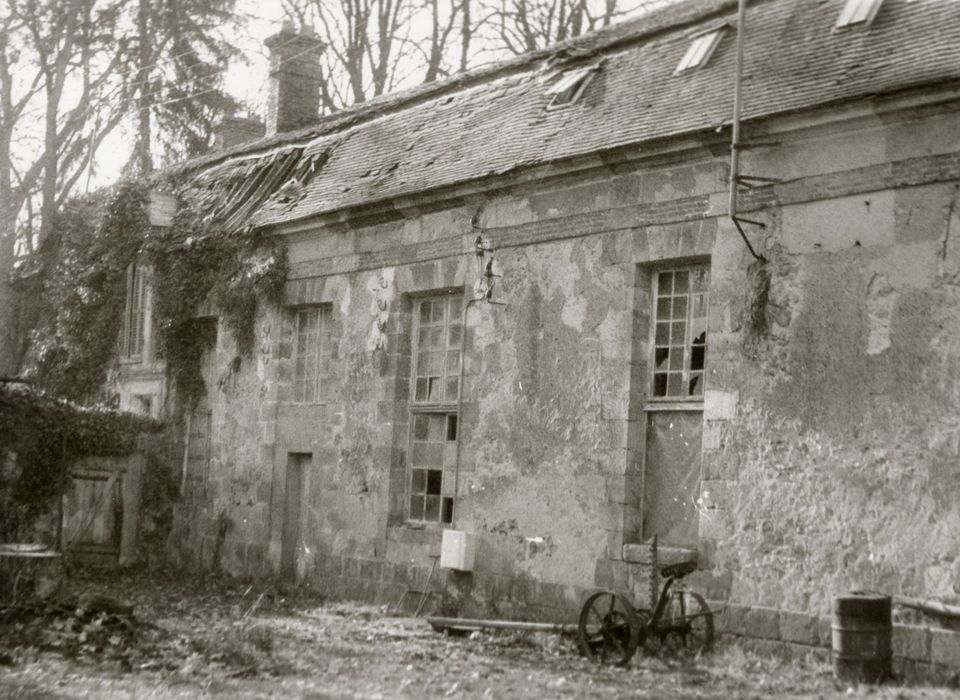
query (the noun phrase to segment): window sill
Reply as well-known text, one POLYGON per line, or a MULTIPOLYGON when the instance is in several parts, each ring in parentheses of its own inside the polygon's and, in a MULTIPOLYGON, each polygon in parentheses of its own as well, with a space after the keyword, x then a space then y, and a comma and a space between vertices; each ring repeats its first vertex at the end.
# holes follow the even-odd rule
POLYGON ((664 411, 703 411, 704 407, 704 403, 702 399, 697 400, 679 401, 661 401, 644 403, 643 412, 664 411))
MULTIPOLYGON (((689 562, 698 563, 698 549, 694 546, 687 547, 662 545, 658 547, 657 554, 658 564, 662 567, 689 562)), ((623 544, 622 549, 622 558, 624 562, 639 564, 652 564, 651 555, 651 549, 648 543, 640 544, 623 544)))
POLYGON ((442 532, 442 528, 439 524, 423 523, 410 521, 389 526, 388 531, 388 539, 394 541, 416 546, 439 547, 442 532))

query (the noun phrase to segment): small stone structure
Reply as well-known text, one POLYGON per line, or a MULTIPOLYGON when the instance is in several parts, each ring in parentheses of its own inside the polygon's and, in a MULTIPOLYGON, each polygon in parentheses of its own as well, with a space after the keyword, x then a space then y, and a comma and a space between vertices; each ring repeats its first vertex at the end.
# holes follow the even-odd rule
POLYGON ((0 544, 0 604, 11 604, 33 596, 45 598, 55 595, 60 588, 63 576, 63 560, 61 554, 50 549, 44 545, 32 544, 0 544))

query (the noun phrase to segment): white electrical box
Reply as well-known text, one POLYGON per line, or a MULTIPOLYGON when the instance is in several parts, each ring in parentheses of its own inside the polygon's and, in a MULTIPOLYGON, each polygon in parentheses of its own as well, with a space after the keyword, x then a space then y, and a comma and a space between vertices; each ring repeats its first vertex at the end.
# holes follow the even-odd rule
POLYGON ((442 535, 440 567, 468 572, 473 570, 475 553, 475 535, 463 531, 444 529, 442 535))

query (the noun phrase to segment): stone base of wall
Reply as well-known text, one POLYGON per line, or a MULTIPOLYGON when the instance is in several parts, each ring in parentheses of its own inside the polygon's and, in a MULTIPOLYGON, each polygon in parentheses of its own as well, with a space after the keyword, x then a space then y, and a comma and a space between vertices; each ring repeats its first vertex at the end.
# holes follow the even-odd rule
POLYGON ((540 622, 574 623, 582 601, 589 591, 581 587, 537 581, 528 577, 477 572, 466 574, 435 567, 432 576, 430 566, 342 556, 327 556, 317 560, 304 583, 330 597, 351 599, 411 611, 415 610, 426 591, 423 609, 426 613, 465 617, 511 619, 540 622))
MULTIPOLYGON (((829 660, 832 634, 830 617, 756 606, 726 605, 721 601, 711 601, 710 606, 724 611, 715 617, 715 625, 718 633, 734 638, 745 648, 756 653, 795 659, 811 656, 824 661, 829 660)), ((960 632, 928 626, 895 624, 892 631, 893 671, 895 680, 908 683, 929 683, 960 688, 960 632)))

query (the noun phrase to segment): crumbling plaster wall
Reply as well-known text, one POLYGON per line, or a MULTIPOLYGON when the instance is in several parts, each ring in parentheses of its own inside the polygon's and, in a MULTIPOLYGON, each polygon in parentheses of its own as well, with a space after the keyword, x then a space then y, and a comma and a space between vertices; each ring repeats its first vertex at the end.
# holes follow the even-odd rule
MULTIPOLYGON (((873 174, 853 172, 838 182, 854 194, 808 199, 800 187, 793 192, 798 202, 771 209, 765 245, 771 286, 765 314, 769 327, 758 345, 748 341, 743 327, 728 337, 713 335, 723 377, 713 384, 734 404, 722 420, 707 421, 702 490, 711 496, 701 531, 711 555, 712 575, 729 581, 732 601, 827 614, 831 595, 856 588, 956 600, 960 595, 960 490, 960 393, 956 373, 960 342, 956 279, 959 182, 955 180, 893 189, 872 184, 873 174)), ((940 153, 956 153, 960 145, 956 115, 923 113, 903 121, 888 118, 820 134, 753 157, 745 171, 777 177, 833 172, 909 159, 940 153), (804 151, 802 163, 788 156, 804 151)))
MULTIPOLYGON (((761 300, 765 327, 749 330, 744 319, 754 297, 750 256, 725 215, 725 160, 702 149, 656 164, 602 169, 583 176, 523 184, 430 214, 411 207, 403 218, 370 225, 337 224, 289 235, 288 305, 328 304, 337 335, 333 375, 315 406, 289 405, 291 313, 265 310, 258 324, 260 347, 235 373, 228 371, 235 353, 225 332, 208 383, 215 427, 209 516, 222 512, 229 521, 220 564, 234 573, 275 573, 280 555, 287 454, 311 452, 298 571, 303 580, 337 594, 392 602, 409 589, 423 589, 440 540, 440 530, 411 526, 403 518, 413 300, 420 294, 473 287, 475 222, 494 247, 504 274, 493 294, 500 305, 473 304, 468 312, 460 476, 455 526, 478 534, 477 572, 469 576, 436 575, 429 587, 446 587, 461 612, 568 618, 584 590, 600 585, 647 593, 646 568, 622 561, 622 544, 641 541, 643 422, 641 392, 647 367, 635 347, 649 336, 648 271, 661 262, 709 258, 711 265, 709 375, 704 411, 701 536, 704 569, 693 582, 712 596, 822 614, 832 593, 856 587, 946 596, 959 594, 957 467, 959 432, 955 372, 960 347, 956 283, 960 276, 956 183, 925 160, 960 151, 955 111, 865 117, 839 126, 783 124, 775 145, 745 156, 745 171, 789 180, 745 214, 768 225, 747 230, 769 260, 770 296, 761 300), (898 186, 887 165, 914 158, 921 182, 898 186)), ((207 553, 216 545, 216 526, 201 534, 207 553)))

